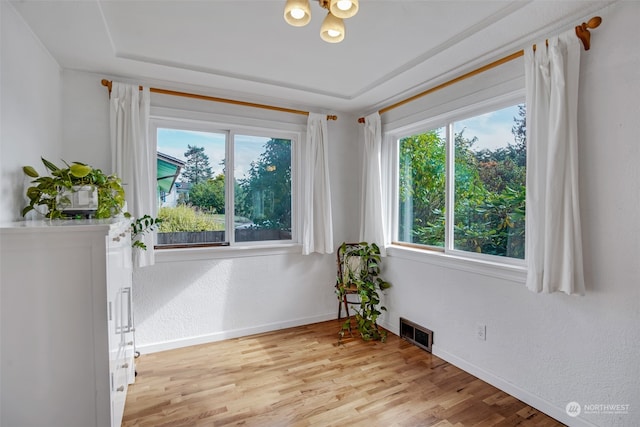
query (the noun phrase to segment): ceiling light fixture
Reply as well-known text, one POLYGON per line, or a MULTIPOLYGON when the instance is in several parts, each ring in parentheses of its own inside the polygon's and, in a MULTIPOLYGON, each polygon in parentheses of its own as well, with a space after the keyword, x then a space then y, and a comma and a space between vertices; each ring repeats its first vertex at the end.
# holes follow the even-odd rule
MULTIPOLYGON (((352 17, 357 13, 359 5, 357 0, 318 0, 319 5, 329 11, 321 26, 320 35, 323 40, 330 43, 337 43, 342 41, 345 36, 345 28, 343 20, 352 17)), ((287 0, 285 5, 284 16, 285 21, 293 26, 299 27, 308 24, 311 18, 309 0, 287 0)))

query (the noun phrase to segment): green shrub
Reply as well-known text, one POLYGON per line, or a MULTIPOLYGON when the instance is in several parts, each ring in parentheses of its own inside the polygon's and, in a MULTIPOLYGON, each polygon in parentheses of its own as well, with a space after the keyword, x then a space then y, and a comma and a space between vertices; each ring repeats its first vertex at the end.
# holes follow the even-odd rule
POLYGON ((224 230, 224 220, 218 221, 215 216, 201 212, 190 206, 181 205, 176 207, 164 207, 159 209, 158 218, 162 220, 158 230, 160 233, 175 232, 191 232, 224 230))

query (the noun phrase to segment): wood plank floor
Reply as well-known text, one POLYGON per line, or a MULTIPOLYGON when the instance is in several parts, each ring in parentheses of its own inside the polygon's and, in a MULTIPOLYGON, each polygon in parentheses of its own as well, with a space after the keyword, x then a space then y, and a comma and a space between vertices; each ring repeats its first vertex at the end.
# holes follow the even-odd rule
POLYGON ((365 342, 357 338, 348 338, 338 345, 337 334, 340 325, 337 320, 246 337, 141 356, 137 361, 138 376, 134 385, 130 386, 126 403, 123 426, 218 426, 235 425, 269 427, 300 426, 435 426, 439 427, 452 426, 563 426, 560 423, 511 396, 389 333, 387 343, 365 342))

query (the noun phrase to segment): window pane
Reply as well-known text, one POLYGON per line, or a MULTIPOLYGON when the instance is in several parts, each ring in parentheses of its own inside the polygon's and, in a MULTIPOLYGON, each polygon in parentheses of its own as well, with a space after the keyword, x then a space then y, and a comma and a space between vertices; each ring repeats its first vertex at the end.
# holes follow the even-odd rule
POLYGON ((521 104, 515 106, 492 112, 454 123, 455 146, 454 249, 524 259, 526 158, 525 105, 521 104))
POLYGON ((399 142, 399 227, 398 231, 399 241, 440 247, 444 247, 445 225, 445 196, 446 136, 445 127, 402 138, 399 142))
POLYGON ((224 166, 226 135, 222 133, 201 132, 176 129, 158 128, 157 133, 158 167, 158 217, 163 220, 158 231, 158 246, 217 243, 226 241, 225 228, 225 189, 224 166))
POLYGON ((235 215, 234 220, 236 242, 275 240, 291 240, 291 140, 275 138, 236 135, 234 142, 234 171, 235 215))

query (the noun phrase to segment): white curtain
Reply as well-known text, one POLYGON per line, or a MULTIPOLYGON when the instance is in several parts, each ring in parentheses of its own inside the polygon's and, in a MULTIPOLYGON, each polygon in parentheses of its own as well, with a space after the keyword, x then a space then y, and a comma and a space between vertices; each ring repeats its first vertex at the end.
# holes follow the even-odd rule
POLYGON ((361 217, 360 240, 376 244, 380 247, 381 255, 385 256, 385 217, 383 209, 383 200, 381 164, 382 137, 381 132, 381 121, 379 113, 375 112, 365 117, 364 132, 364 150, 361 203, 361 217))
POLYGON ((527 148, 526 245, 526 256, 528 264, 527 286, 531 291, 545 293, 560 292, 583 295, 585 290, 583 270, 582 249, 578 189, 578 150, 577 117, 579 70, 581 46, 573 30, 549 39, 547 49, 544 42, 538 44, 535 52, 531 49, 525 52, 527 148))
MULTIPOLYGON (((110 98, 110 129, 113 171, 121 178, 124 185, 128 210, 134 218, 140 218, 146 214, 156 218, 156 149, 150 142, 148 133, 149 125, 150 96, 148 87, 140 91, 138 85, 132 85, 113 82, 110 98)), ((134 254, 134 266, 141 267, 154 264, 153 233, 145 233, 142 240, 147 247, 146 251, 135 249, 134 254)))
POLYGON ((328 161, 328 132, 326 115, 310 113, 308 117, 304 164, 303 168, 305 188, 303 231, 302 236, 303 254, 307 255, 313 252, 329 254, 333 252, 333 235, 331 211, 331 200, 328 161))

